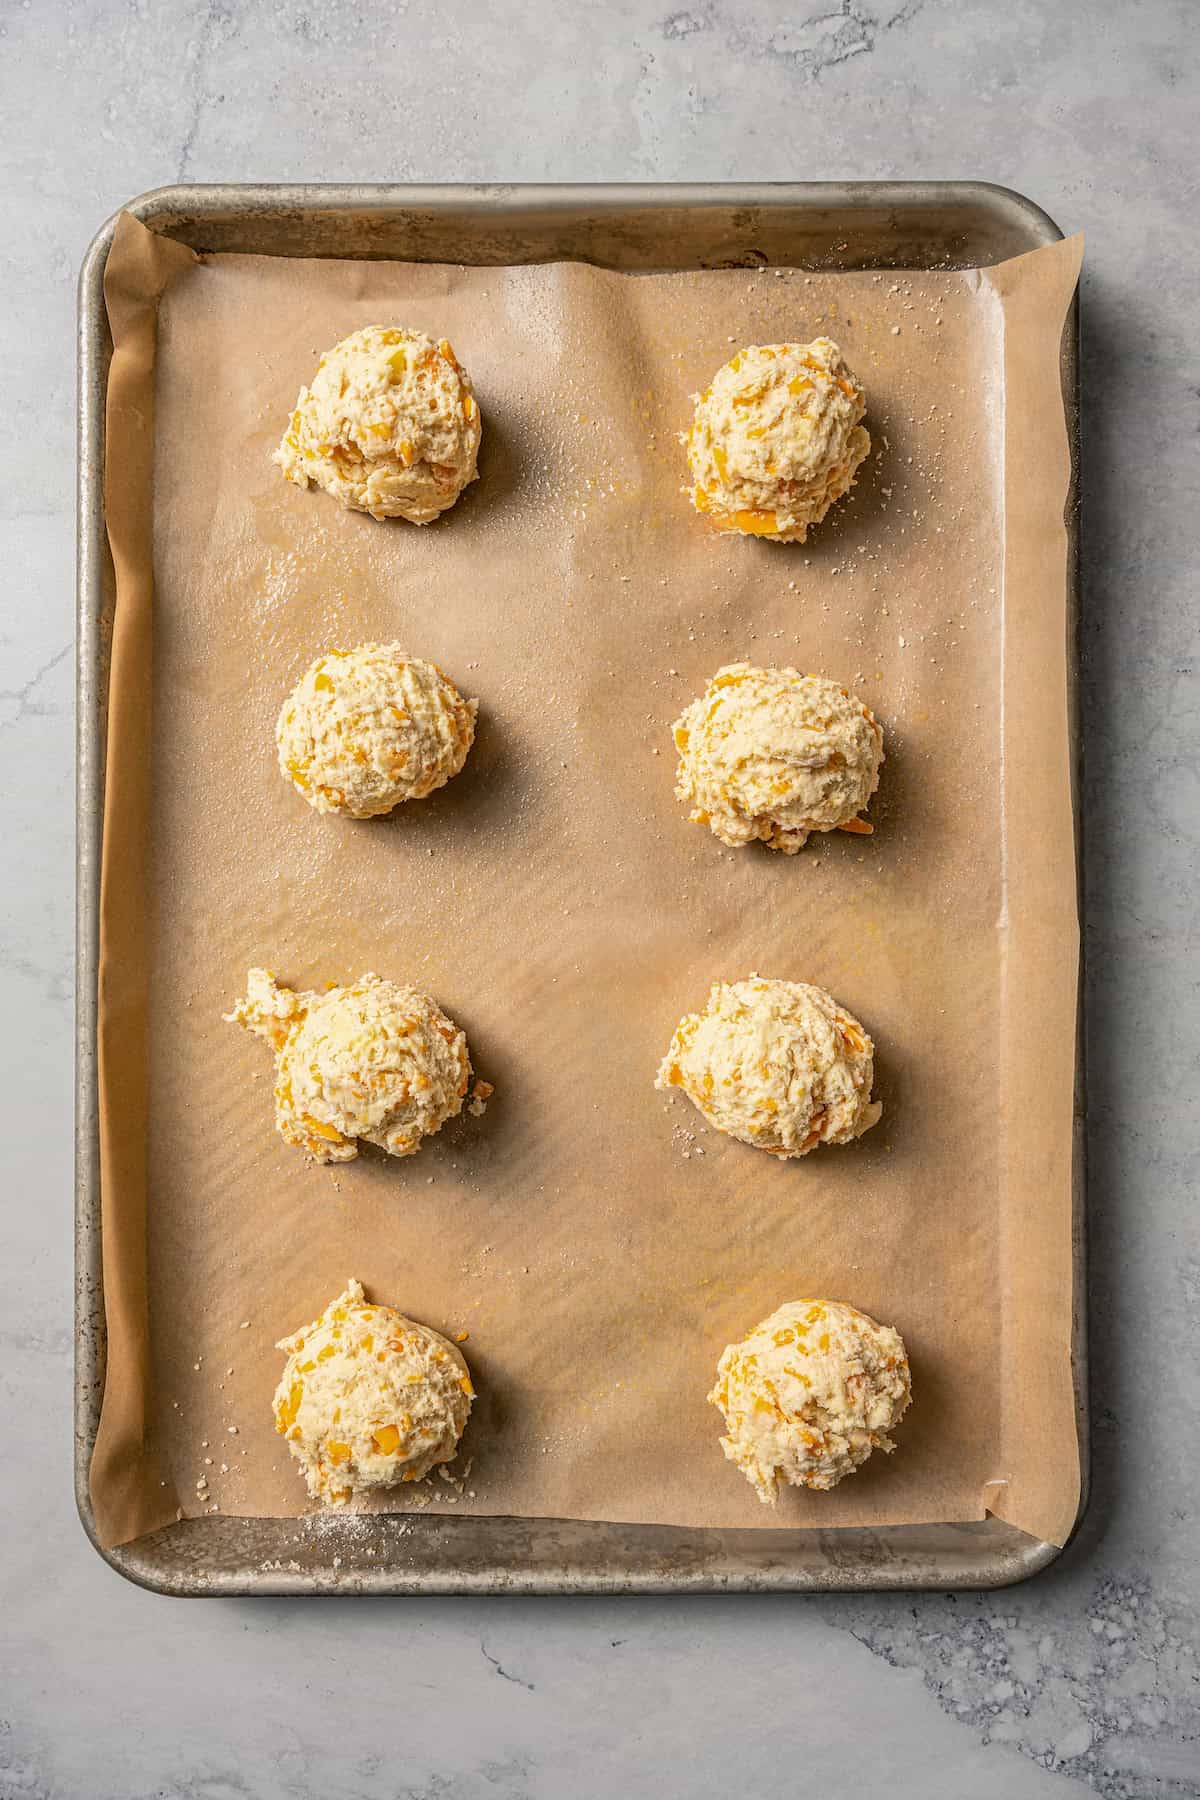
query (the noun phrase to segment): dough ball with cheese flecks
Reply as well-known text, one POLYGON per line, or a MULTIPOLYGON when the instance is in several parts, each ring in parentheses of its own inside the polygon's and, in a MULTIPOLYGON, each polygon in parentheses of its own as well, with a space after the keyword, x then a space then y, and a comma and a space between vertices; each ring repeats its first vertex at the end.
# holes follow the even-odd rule
POLYGON ((679 758, 676 795, 692 805, 691 821, 706 824, 723 843, 735 847, 758 841, 789 855, 800 851, 811 832, 846 831, 868 834, 872 828, 860 815, 877 787, 883 755, 882 732, 870 709, 836 682, 788 668, 760 668, 742 662, 721 668, 672 727, 679 758))
POLYGON ((348 651, 332 650, 313 663, 283 705, 275 728, 280 771, 317 811, 366 818, 384 814, 405 801, 422 798, 445 784, 462 769, 474 738, 477 701, 463 697, 450 679, 434 664, 407 655, 400 645, 365 644, 348 651))
POLYGON ((900 1334, 842 1302, 805 1299, 783 1304, 740 1342, 727 1346, 719 1360, 716 1383, 707 1399, 723 1413, 727 1434, 720 1440, 726 1456, 739 1467, 764 1503, 775 1504, 782 1483, 827 1491, 861 1466, 876 1448, 889 1453, 894 1447, 889 1434, 907 1409, 911 1396, 909 1364, 900 1334))
POLYGON ((466 486, 475 479, 482 423, 470 380, 446 338, 436 341, 419 331, 375 326, 356 331, 322 356, 310 387, 302 387, 288 427, 273 458, 287 478, 304 489, 313 482, 348 507, 382 519, 397 517, 424 525, 452 506, 466 486))
POLYGON ((479 1115, 493 1088, 474 1076, 465 1035, 426 994, 368 973, 347 987, 334 985, 323 992, 299 992, 278 983, 268 969, 250 969, 245 996, 226 1017, 266 1040, 275 1051, 275 1125, 281 1136, 321 1162, 345 1162, 357 1157, 361 1139, 397 1157, 408 1156, 466 1106, 479 1115))
POLYGON ((849 490, 870 448, 870 437, 860 422, 865 409, 863 390, 847 368, 837 345, 823 336, 807 344, 753 345, 740 351, 718 371, 709 388, 696 399, 693 425, 684 438, 693 481, 692 503, 717 529, 786 542, 803 542, 810 527, 822 520, 832 504, 849 490))
POLYGON ((302 1468, 310 1495, 332 1505, 402 1482, 414 1482, 455 1455, 475 1394, 466 1363, 457 1347, 431 1328, 418 1324, 388 1306, 367 1304, 361 1284, 353 1279, 317 1320, 278 1343, 288 1359, 273 1402, 277 1430, 302 1468))
POLYGON ((784 1159, 803 1157, 820 1144, 845 1144, 865 1133, 881 1117, 882 1106, 871 1099, 874 1047, 864 1028, 823 990, 813 985, 751 976, 746 979, 712 986, 704 1011, 683 1017, 659 1070, 656 1085, 661 1090, 681 1089, 716 1130, 784 1159))

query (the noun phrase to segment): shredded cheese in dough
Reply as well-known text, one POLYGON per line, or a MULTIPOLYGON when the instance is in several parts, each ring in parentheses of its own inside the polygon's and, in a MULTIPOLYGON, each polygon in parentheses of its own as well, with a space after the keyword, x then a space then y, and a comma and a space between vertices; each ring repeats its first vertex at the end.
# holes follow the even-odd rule
POLYGON ((694 507, 718 529, 785 542, 804 542, 808 531, 850 487, 870 448, 870 437, 860 423, 865 409, 863 392, 832 341, 822 336, 811 343, 749 346, 730 358, 696 402, 693 424, 684 439, 693 480, 691 495, 694 507))
POLYGON ((334 1505, 394 1483, 416 1481, 454 1456, 471 1408, 474 1390, 465 1359, 456 1346, 430 1328, 413 1322, 390 1307, 365 1303, 362 1285, 354 1279, 313 1323, 278 1342, 288 1359, 273 1401, 276 1427, 303 1470, 310 1495, 334 1505))
POLYGON ((474 739, 477 701, 465 699, 437 665, 407 655, 399 644, 365 644, 349 651, 332 650, 312 664, 283 705, 275 728, 280 771, 317 811, 366 818, 383 814, 405 801, 423 798, 460 772, 474 739))
POLYGON ((894 1450, 889 1434, 908 1407, 912 1393, 907 1355, 899 1333, 842 1302, 805 1299, 783 1304, 740 1342, 727 1346, 719 1360, 716 1383, 707 1398, 724 1416, 727 1434, 720 1439, 725 1455, 739 1467, 765 1504, 776 1503, 781 1483, 827 1491, 862 1465, 875 1449, 894 1450))
POLYGON ((398 517, 424 525, 454 504, 464 488, 476 478, 481 421, 471 382, 447 340, 434 341, 422 332, 374 326, 350 334, 322 357, 310 387, 302 387, 287 429, 273 459, 287 478, 303 489, 313 482, 345 505, 380 519, 398 517))
POLYGON ((758 840, 786 854, 798 853, 811 833, 843 828, 869 833, 871 826, 858 817, 877 787, 883 755, 882 731, 868 707, 835 682, 788 668, 766 669, 739 662, 722 668, 675 723, 672 734, 679 754, 676 795, 693 806, 691 821, 706 824, 723 843, 736 847, 758 840))
POLYGON ((802 1157, 821 1144, 846 1144, 866 1132, 881 1117, 882 1105, 871 1100, 874 1045, 863 1027, 823 990, 813 985, 751 976, 746 979, 712 986, 704 1011, 683 1017, 655 1080, 659 1090, 681 1089, 716 1130, 785 1159, 802 1157))
POLYGON ((268 969, 249 970, 246 995, 226 1017, 264 1038, 274 1048, 276 1127, 282 1137, 321 1162, 345 1162, 357 1157, 360 1139, 399 1157, 411 1155, 470 1099, 470 1109, 478 1115, 493 1089, 473 1076, 465 1035, 426 994, 367 973, 350 986, 332 986, 325 992, 298 992, 278 983, 268 969))

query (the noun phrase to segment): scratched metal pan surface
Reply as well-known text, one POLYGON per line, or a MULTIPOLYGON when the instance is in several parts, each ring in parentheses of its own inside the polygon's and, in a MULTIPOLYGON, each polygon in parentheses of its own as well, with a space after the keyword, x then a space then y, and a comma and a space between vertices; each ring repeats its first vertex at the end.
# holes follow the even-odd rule
MULTIPOLYGON (((1057 240, 1062 233, 1039 207, 1010 190, 982 183, 862 183, 567 186, 213 185, 159 188, 127 206, 148 227, 201 251, 497 264, 579 259, 622 270, 785 265, 824 269, 982 267, 1057 240)), ((344 1538, 303 1519, 210 1517, 187 1520, 103 1554, 116 1571, 151 1590, 177 1595, 260 1593, 577 1593, 981 1588, 1022 1580, 1054 1560, 1057 1548, 1000 1521, 826 1530, 704 1530, 543 1519, 380 1515, 344 1538)), ((101 286, 115 222, 98 232, 82 268, 79 293, 76 1232, 76 1493, 83 1525, 95 1543, 87 1477, 104 1382, 105 1342, 95 1050, 100 853, 112 582, 103 507, 105 389, 111 346, 101 286)), ((1083 1063, 1078 1053, 1074 1145, 1075 1392, 1086 1481, 1086 1377, 1083 1312, 1083 1063)), ((1077 319, 1073 310, 1064 335, 1062 371, 1074 466, 1078 463, 1077 319)), ((1078 762, 1074 644, 1077 615, 1077 516, 1073 486, 1068 518, 1071 623, 1070 722, 1078 762)))

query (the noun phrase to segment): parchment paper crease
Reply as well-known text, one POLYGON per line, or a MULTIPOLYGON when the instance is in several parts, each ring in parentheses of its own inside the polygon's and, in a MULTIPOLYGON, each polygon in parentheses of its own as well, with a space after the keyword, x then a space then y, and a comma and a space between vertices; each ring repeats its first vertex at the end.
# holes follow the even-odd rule
POLYGON ((91 1488, 101 1538, 115 1544, 206 1506, 250 1516, 301 1512, 303 1490, 269 1416, 281 1335, 309 1319, 352 1273, 372 1294, 467 1340, 480 1398, 463 1443, 463 1491, 436 1481, 395 1504, 487 1513, 764 1528, 975 1519, 986 1509, 1060 1542, 1078 1508, 1079 1468, 1071 1379, 1071 1144, 1077 940, 1066 665, 1068 451, 1058 353, 1082 251, 1078 238, 984 272, 812 275, 797 271, 619 274, 576 264, 481 268, 216 256, 202 260, 122 219, 105 283, 116 345, 108 410, 108 519, 117 578, 104 847, 100 1029, 104 1267, 110 1362, 91 1488), (220 1020, 255 962, 302 986, 373 970, 425 986, 468 1031, 476 1066, 498 1089, 485 1119, 457 1121, 413 1159, 313 1168, 273 1133, 270 1055, 220 1020), (818 839, 797 859, 725 850, 674 801, 670 722, 720 663, 742 656, 836 675, 871 701, 888 733, 875 836, 818 839), (284 483, 269 456, 319 352, 359 325, 403 322, 450 338, 473 376, 484 415, 482 478, 438 525, 379 524, 284 483), (694 393, 739 343, 818 335, 834 335, 866 385, 874 451, 854 493, 802 549, 718 537, 689 511, 678 441, 694 393), (896 1449, 829 1495, 790 1493, 772 1514, 719 1454, 719 1417, 704 1401, 718 1353, 784 1298, 843 1297, 903 1330, 916 1393, 896 1449), (755 971, 821 982, 876 1036, 883 1123, 857 1145, 783 1165, 715 1135, 651 1084, 673 1026, 716 979, 755 971), (403 641, 481 699, 478 742, 461 778, 388 822, 318 819, 277 775, 272 727, 282 697, 315 654, 368 639, 403 641))

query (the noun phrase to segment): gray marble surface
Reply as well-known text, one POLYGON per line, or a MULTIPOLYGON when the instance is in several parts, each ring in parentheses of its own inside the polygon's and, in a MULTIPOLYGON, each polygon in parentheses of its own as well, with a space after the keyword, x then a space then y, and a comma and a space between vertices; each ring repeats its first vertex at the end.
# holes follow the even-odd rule
POLYGON ((0 1220, 0 1399, 6 1499, 0 1615, 0 1800, 342 1796, 458 1800, 776 1792, 1020 1800, 1095 1792, 1144 1800, 1200 1794, 1195 1468, 1200 1455, 1200 1227, 1192 1197, 1197 1165, 1195 929, 1200 735, 1195 658, 1200 379, 1195 334, 1197 9, 1191 0, 803 0, 644 0, 363 5, 357 0, 0 0, 0 367, 8 412, 0 438, 2 975, 5 1202, 0 1220), (1052 1570, 1025 1587, 990 1595, 607 1602, 167 1602, 124 1585, 89 1549, 74 1517, 70 1475, 73 396, 74 275, 94 227, 130 194, 173 180, 907 177, 983 176, 1021 189, 1089 238, 1084 286, 1085 584, 1094 1501, 1078 1540, 1052 1570))

